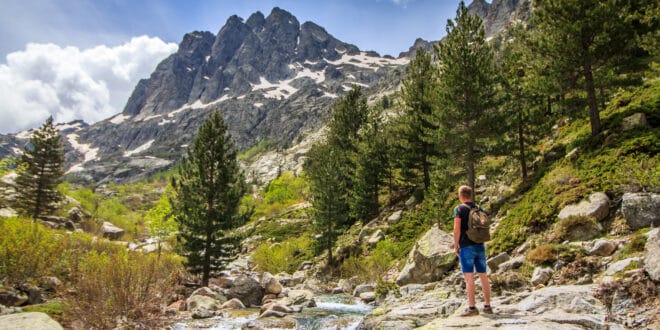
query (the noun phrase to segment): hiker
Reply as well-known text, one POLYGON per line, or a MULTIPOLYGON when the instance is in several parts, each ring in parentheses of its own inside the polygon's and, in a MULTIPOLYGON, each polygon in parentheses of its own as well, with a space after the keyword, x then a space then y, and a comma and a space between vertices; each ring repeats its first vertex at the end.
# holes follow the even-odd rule
MULTIPOLYGON (((459 199, 461 204, 454 208, 453 218, 454 220, 454 232, 453 230, 455 254, 459 257, 462 271, 464 275, 468 297, 469 307, 459 316, 472 316, 480 314, 475 304, 475 285, 474 274, 475 270, 481 281, 485 301, 483 312, 489 314, 493 313, 490 303, 490 284, 487 276, 485 247, 483 243, 477 243, 470 239, 467 234, 470 217, 470 210, 477 207, 473 200, 473 190, 468 186, 461 186, 458 191, 459 199)), ((486 229, 486 236, 489 230, 486 229)), ((484 241, 481 237, 479 240, 484 241)))

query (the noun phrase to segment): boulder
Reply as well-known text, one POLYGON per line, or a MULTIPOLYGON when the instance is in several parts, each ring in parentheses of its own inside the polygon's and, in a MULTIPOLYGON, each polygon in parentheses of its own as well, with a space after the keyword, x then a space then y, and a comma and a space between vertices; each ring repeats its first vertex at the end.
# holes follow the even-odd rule
POLYGON ((399 210, 390 215, 387 219, 387 222, 390 224, 394 224, 400 221, 402 217, 402 210, 399 210))
POLYGON ((208 311, 217 310, 220 308, 220 302, 210 297, 206 296, 198 295, 189 297, 186 301, 186 304, 188 311, 194 311, 201 308, 208 311))
POLYGON ((22 292, 10 287, 0 287, 0 304, 11 307, 12 306, 21 306, 26 303, 27 303, 29 299, 28 295, 22 292))
POLYGON ((511 259, 508 253, 504 252, 501 253, 488 259, 487 261, 487 265, 489 269, 493 272, 496 272, 501 264, 511 259))
POLYGON ((231 288, 225 290, 225 294, 228 299, 237 298, 247 306, 256 306, 260 305, 264 295, 264 291, 258 282, 254 279, 244 274, 241 274, 235 279, 231 288))
POLYGON ((193 319, 202 319, 209 318, 214 316, 213 313, 204 307, 198 307, 193 310, 191 315, 193 319))
POLYGON ((454 251, 453 243, 453 236, 440 230, 437 226, 433 226, 415 245, 409 254, 406 264, 396 280, 397 285, 401 286, 412 283, 426 283, 440 280, 446 272, 453 268, 456 262, 457 258, 454 251))
POLYGON ((340 289, 341 293, 349 293, 349 294, 353 292, 355 286, 353 280, 351 279, 340 279, 338 283, 337 288, 340 289))
POLYGON ((384 232, 383 234, 382 230, 379 229, 376 231, 370 236, 369 237, 366 242, 368 246, 373 248, 374 247, 376 246, 378 242, 379 242, 386 238, 385 237, 384 232))
POLYGON ((518 256, 503 263, 499 265, 498 271, 500 272, 504 272, 520 268, 524 263, 525 261, 525 257, 523 256, 518 256))
POLYGON ((631 130, 639 128, 647 127, 649 125, 648 124, 645 113, 636 113, 623 119, 621 126, 623 131, 631 130))
POLYGON ((27 293, 28 297, 27 305, 31 305, 38 304, 45 302, 46 300, 43 295, 42 291, 43 290, 38 287, 33 285, 27 284, 23 284, 19 286, 19 289, 23 292, 27 293))
POLYGON ((306 279, 306 272, 304 271, 297 271, 292 274, 289 285, 291 286, 295 286, 304 283, 306 279))
POLYGON ((637 257, 636 257, 626 259, 610 264, 605 272, 605 275, 610 276, 614 275, 630 268, 641 268, 643 262, 641 258, 637 257))
POLYGON ((594 291, 593 285, 570 285, 566 286, 551 286, 534 291, 518 303, 515 307, 516 310, 538 314, 557 309, 570 313, 598 314, 604 317, 607 313, 606 307, 593 295, 594 291))
POLYGON ((660 282, 660 228, 655 228, 648 233, 647 241, 645 247, 645 254, 644 259, 645 261, 644 268, 646 272, 652 280, 656 282, 660 282))
POLYGON ((578 155, 579 148, 574 148, 564 156, 566 159, 573 160, 577 159, 578 155))
POLYGON ((531 280, 531 282, 534 286, 539 285, 545 285, 552 276, 553 272, 554 271, 550 268, 546 267, 546 268, 537 267, 534 271, 531 280))
POLYGON ((605 239, 598 239, 594 244, 592 248, 588 251, 589 255, 600 256, 604 257, 609 256, 616 250, 617 244, 612 241, 605 239))
POLYGON ((362 293, 369 292, 373 292, 375 289, 373 285, 369 284, 361 284, 363 285, 358 285, 353 292, 353 296, 355 297, 359 297, 362 293))
POLYGON ((239 300, 235 298, 232 299, 227 301, 223 304, 222 303, 221 309, 244 309, 246 308, 244 304, 239 300))
POLYGON ((301 271, 311 269, 312 265, 313 267, 313 262, 309 261, 303 261, 298 268, 298 271, 301 271))
POLYGON ((44 290, 54 292, 58 287, 62 285, 62 283, 57 277, 53 276, 49 276, 42 278, 40 285, 44 290))
POLYGON ((376 295, 375 292, 364 292, 359 295, 359 298, 366 303, 368 303, 373 301, 376 299, 376 295))
POLYGON ((267 272, 263 272, 261 277, 260 284, 260 285, 264 290, 266 295, 267 294, 272 294, 276 295, 282 292, 283 287, 282 286, 279 282, 274 276, 267 272))
POLYGON ((417 203, 417 199, 413 194, 405 203, 405 207, 409 209, 416 205, 417 203))
POLYGON ((314 300, 314 292, 307 290, 291 290, 287 292, 287 297, 281 301, 287 306, 296 306, 300 305, 308 307, 314 307, 316 304, 314 300))
POLYGON ((111 240, 117 240, 121 238, 124 233, 124 230, 118 227, 109 222, 105 221, 103 224, 101 228, 102 236, 111 240))
POLYGON ((275 302, 269 302, 269 303, 262 305, 260 309, 260 314, 263 314, 268 311, 275 311, 280 313, 284 313, 288 314, 293 312, 293 309, 285 305, 275 302))
POLYGON ((577 204, 569 205, 563 208, 558 215, 559 219, 564 219, 573 216, 587 216, 594 217, 598 222, 604 219, 608 216, 609 212, 610 198, 604 193, 598 192, 591 195, 586 199, 577 204))
POLYGON ((633 230, 651 226, 656 227, 660 226, 660 194, 650 193, 625 193, 622 198, 621 212, 629 227, 633 230))
POLYGON ((90 217, 90 215, 86 214, 83 210, 76 206, 69 210, 68 215, 69 219, 77 223, 81 221, 90 217))
POLYGON ((13 329, 50 330, 59 330, 64 328, 59 323, 49 317, 47 314, 39 312, 28 312, 24 313, 19 313, 0 316, 0 329, 13 329))
POLYGON ((220 301, 221 303, 227 301, 227 298, 225 297, 221 294, 208 287, 202 287, 197 289, 189 296, 204 296, 212 298, 212 299, 220 301))

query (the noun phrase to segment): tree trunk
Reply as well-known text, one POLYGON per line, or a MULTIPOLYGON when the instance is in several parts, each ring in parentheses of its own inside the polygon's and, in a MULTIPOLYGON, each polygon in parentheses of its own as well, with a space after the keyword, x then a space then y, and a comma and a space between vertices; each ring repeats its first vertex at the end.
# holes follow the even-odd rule
POLYGON ((211 253, 211 244, 212 236, 210 230, 207 230, 206 237, 204 256, 203 273, 202 282, 202 286, 208 286, 210 275, 211 253))
POLYGON ((519 149, 519 153, 521 168, 522 177, 523 181, 527 179, 527 173, 525 155, 523 127, 522 108, 518 105, 518 131, 519 149))
POLYGON ((425 155, 423 161, 423 165, 424 185, 424 191, 428 193, 430 186, 430 165, 427 158, 428 156, 425 155))
POLYGON ((583 67, 587 93, 588 99, 589 113, 591 128, 591 135, 594 136, 598 135, 600 132, 600 120, 596 94, 593 78, 591 64, 586 62, 583 67))
POLYGON ((476 201, 475 182, 475 175, 473 151, 473 146, 472 141, 469 141, 467 146, 468 150, 466 157, 466 166, 468 178, 468 183, 470 187, 473 191, 473 196, 476 201))

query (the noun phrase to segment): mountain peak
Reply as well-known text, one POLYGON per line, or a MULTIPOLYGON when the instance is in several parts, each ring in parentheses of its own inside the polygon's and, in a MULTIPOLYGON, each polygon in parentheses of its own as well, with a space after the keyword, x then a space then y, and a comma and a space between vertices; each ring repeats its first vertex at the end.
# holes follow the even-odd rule
POLYGON ((246 22, 246 26, 247 24, 253 31, 257 31, 261 29, 263 26, 265 22, 265 18, 263 14, 259 11, 257 11, 250 16, 246 22))

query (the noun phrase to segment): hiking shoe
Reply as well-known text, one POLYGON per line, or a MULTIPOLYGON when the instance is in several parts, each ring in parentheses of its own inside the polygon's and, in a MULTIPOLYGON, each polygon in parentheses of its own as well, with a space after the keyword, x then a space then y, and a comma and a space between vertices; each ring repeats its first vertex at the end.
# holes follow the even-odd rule
POLYGON ((493 310, 491 306, 488 306, 483 308, 482 312, 486 314, 493 314, 493 310))
POLYGON ((459 316, 464 317, 474 316, 479 315, 479 311, 475 308, 468 308, 460 314, 459 315, 459 316))

